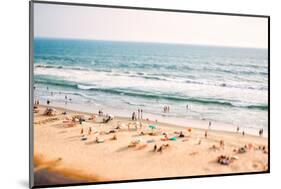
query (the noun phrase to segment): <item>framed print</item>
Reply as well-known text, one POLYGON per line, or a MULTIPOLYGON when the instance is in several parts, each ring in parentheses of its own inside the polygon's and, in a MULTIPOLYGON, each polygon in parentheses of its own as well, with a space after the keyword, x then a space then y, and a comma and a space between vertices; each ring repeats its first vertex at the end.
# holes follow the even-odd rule
POLYGON ((40 1, 30 1, 30 187, 45 187, 173 179, 265 173, 270 172, 270 128, 269 79, 270 73, 269 16, 227 13, 116 6, 40 1))

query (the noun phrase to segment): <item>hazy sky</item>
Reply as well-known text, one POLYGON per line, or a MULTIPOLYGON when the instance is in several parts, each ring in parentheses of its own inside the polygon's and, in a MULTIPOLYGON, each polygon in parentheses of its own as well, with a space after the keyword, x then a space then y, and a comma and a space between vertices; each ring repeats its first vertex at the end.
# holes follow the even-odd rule
POLYGON ((210 45, 248 47, 267 48, 268 38, 267 18, 244 17, 185 13, 167 12, 136 10, 76 6, 42 4, 35 3, 34 14, 34 31, 35 37, 73 38, 84 39, 98 39, 107 40, 130 41, 156 42, 173 43, 178 43, 210 45))

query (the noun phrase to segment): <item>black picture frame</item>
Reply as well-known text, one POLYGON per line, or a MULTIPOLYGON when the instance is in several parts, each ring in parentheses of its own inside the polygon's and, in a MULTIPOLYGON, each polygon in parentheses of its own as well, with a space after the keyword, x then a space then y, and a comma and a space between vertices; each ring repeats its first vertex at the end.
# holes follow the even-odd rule
POLYGON ((216 12, 202 11, 186 10, 170 9, 156 8, 140 7, 109 5, 96 4, 78 3, 62 2, 50 1, 31 0, 29 3, 29 188, 43 188, 60 187, 86 185, 110 184, 115 183, 126 183, 137 182, 152 181, 171 180, 182 179, 214 177, 231 176, 249 175, 270 173, 270 16, 268 15, 248 14, 234 13, 216 12), (33 131, 33 63, 33 50, 34 28, 33 22, 34 16, 34 9, 33 4, 50 4, 57 5, 76 6, 109 8, 139 10, 168 12, 187 13, 218 15, 230 16, 249 17, 266 18, 268 22, 268 58, 268 138, 268 168, 266 171, 256 172, 229 173, 219 174, 203 175, 189 176, 171 177, 157 178, 145 179, 123 180, 117 181, 95 182, 80 183, 70 184, 60 184, 42 185, 38 185, 34 186, 33 159, 33 141, 34 134, 33 131))

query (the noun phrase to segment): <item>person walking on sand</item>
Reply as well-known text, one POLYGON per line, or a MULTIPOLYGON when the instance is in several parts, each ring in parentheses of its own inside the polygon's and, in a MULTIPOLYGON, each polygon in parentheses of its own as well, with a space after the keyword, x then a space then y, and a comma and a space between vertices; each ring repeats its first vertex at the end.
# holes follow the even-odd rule
POLYGON ((235 131, 239 132, 240 129, 238 125, 237 127, 237 130, 235 131))
POLYGON ((205 131, 205 135, 204 135, 206 139, 208 135, 207 130, 205 131))
POLYGON ((50 100, 47 100, 47 105, 51 104, 50 103, 50 100))
POLYGON ((141 111, 141 121, 143 118, 143 109, 139 110, 141 111))
POLYGON ((186 109, 188 109, 188 103, 186 106, 186 109))
POLYGON ((91 135, 92 129, 93 128, 89 127, 88 134, 89 135, 91 135))
POLYGON ((208 128, 210 129, 212 124, 210 120, 209 123, 208 128))

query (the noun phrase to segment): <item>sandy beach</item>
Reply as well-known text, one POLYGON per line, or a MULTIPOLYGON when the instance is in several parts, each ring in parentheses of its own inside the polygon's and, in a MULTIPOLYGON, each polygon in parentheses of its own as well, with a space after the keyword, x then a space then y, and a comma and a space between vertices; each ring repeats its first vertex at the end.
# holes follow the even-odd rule
POLYGON ((34 162, 35 183, 37 178, 42 180, 47 179, 44 184, 50 184, 52 179, 47 180, 49 174, 44 174, 44 171, 59 174, 68 184, 70 180, 80 182, 91 182, 124 180, 154 178, 220 174, 235 173, 268 171, 268 139, 265 137, 256 136, 234 132, 207 130, 195 128, 191 125, 182 125, 182 126, 143 120, 133 121, 128 118, 115 117, 107 123, 102 123, 104 116, 93 115, 93 114, 68 110, 66 115, 62 114, 65 110, 56 107, 56 114, 51 116, 43 115, 47 106, 38 106, 37 113, 34 113, 34 162), (84 120, 76 120, 81 116, 84 120))

